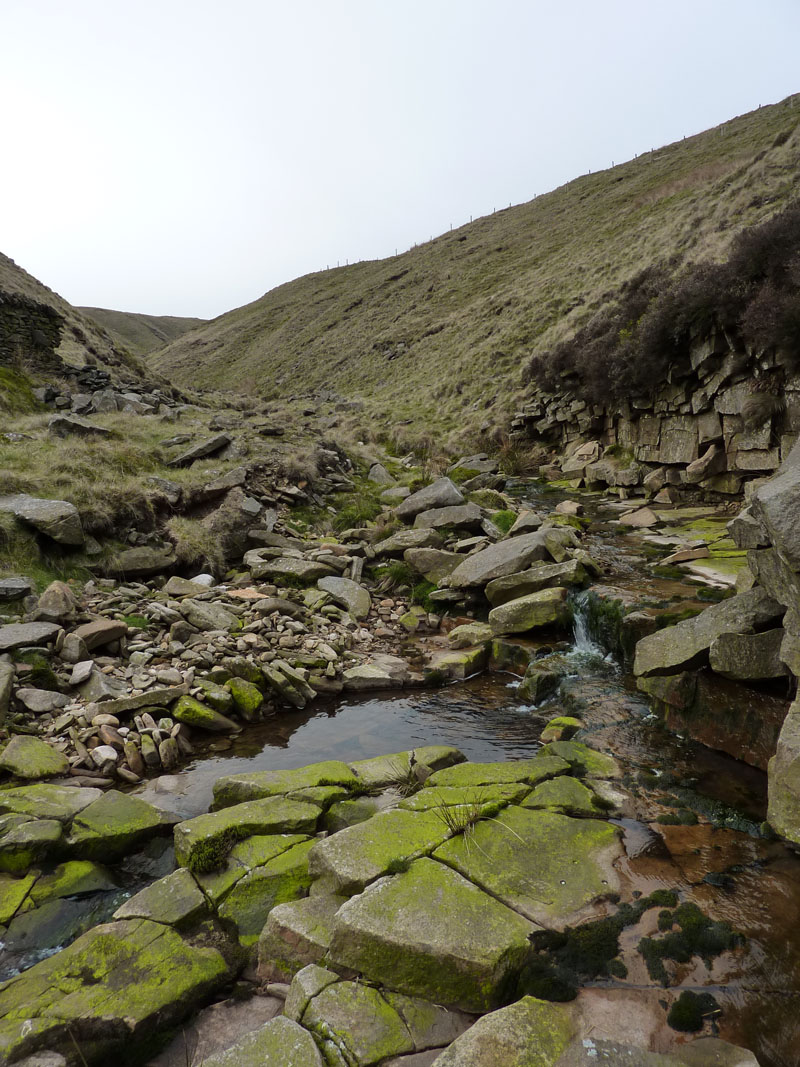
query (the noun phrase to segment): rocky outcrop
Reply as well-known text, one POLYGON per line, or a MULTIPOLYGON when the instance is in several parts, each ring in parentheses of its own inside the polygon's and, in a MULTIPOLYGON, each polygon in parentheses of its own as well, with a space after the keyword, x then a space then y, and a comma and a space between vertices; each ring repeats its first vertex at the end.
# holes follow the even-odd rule
POLYGON ((554 395, 535 389, 511 426, 515 435, 540 442, 555 450, 560 458, 542 469, 544 476, 567 479, 572 485, 607 486, 624 492, 638 485, 669 500, 698 493, 713 500, 738 497, 748 484, 769 477, 789 455, 800 431, 800 377, 792 370, 789 359, 774 353, 749 354, 737 338, 719 330, 694 341, 685 369, 672 367, 668 380, 647 397, 632 397, 617 405, 591 404, 570 392, 568 380, 563 393, 554 395), (753 396, 774 400, 760 411, 747 405, 753 396))

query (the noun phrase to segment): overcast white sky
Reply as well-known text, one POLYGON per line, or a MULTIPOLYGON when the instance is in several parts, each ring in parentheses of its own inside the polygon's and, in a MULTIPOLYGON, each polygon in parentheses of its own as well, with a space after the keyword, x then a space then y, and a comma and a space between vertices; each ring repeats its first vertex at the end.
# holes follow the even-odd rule
POLYGON ((204 0, 0 0, 0 250, 75 304, 163 314, 212 316, 247 302, 292 277, 351 260, 382 257, 499 207, 523 202, 591 169, 600 169, 799 91, 800 1, 780 0, 204 0))

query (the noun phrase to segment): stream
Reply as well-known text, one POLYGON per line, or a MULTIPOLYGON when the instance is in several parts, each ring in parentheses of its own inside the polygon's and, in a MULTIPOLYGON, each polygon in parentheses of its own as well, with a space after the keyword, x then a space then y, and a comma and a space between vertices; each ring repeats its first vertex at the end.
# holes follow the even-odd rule
MULTIPOLYGON (((276 720, 248 728, 236 738, 217 741, 181 771, 137 786, 138 795, 184 818, 207 811, 217 777, 246 771, 292 768, 327 759, 354 760, 427 744, 452 744, 476 761, 519 759, 532 755, 540 746, 539 736, 545 723, 556 714, 576 714, 586 726, 576 737, 618 758, 631 799, 618 820, 627 850, 621 871, 624 901, 657 889, 675 889, 682 902, 694 902, 712 919, 726 921, 746 939, 741 947, 720 954, 709 967, 699 959, 670 967, 670 986, 711 992, 723 1010, 716 1024, 720 1037, 753 1050, 762 1067, 797 1067, 800 1054, 800 858, 781 843, 761 834, 766 811, 766 775, 753 767, 664 730, 632 680, 592 631, 581 595, 573 599, 574 641, 546 647, 567 655, 571 671, 556 695, 536 707, 518 696, 518 676, 494 671, 436 690, 422 689, 319 701, 305 711, 286 711, 276 720)), ((697 583, 686 577, 654 573, 640 537, 614 531, 612 505, 571 491, 569 498, 583 500, 592 523, 584 539, 588 552, 604 565, 603 583, 651 596, 660 603, 705 606, 697 583)), ((622 933, 622 957, 628 971, 626 979, 604 979, 596 985, 613 1000, 614 988, 638 989, 644 1008, 656 1010, 663 988, 651 979, 636 945, 641 937, 655 933, 656 910, 622 933)), ((121 880, 124 897, 172 868, 171 849, 161 846, 127 861, 121 880)), ((52 951, 68 936, 58 927, 34 948, 6 943, 0 959, 3 978, 52 951)), ((121 898, 119 892, 96 894, 78 901, 84 929, 111 914, 121 898)), ((558 496, 543 498, 523 483, 515 493, 535 507, 551 509, 558 496)), ((676 1036, 664 1023, 657 1040, 661 1051, 670 1047, 676 1036)))

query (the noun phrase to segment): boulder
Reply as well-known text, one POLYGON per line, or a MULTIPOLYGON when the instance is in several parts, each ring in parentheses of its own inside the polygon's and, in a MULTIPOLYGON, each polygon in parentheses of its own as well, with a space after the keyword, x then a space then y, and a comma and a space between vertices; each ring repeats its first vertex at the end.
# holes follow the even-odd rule
POLYGON ((523 633, 531 630, 556 626, 564 627, 569 624, 571 616, 566 600, 566 589, 560 588, 542 589, 538 591, 505 603, 492 609, 489 614, 489 624, 494 634, 523 633))
POLYGON ((25 735, 14 735, 0 755, 0 769, 17 777, 29 779, 37 779, 60 776, 68 772, 69 762, 65 756, 37 737, 25 735))
POLYGON ((333 600, 345 607, 354 618, 363 619, 368 616, 371 606, 371 598, 369 592, 362 586, 348 578, 328 576, 318 580, 317 587, 330 595, 333 600))
POLYGON ((770 826, 783 837, 796 844, 800 844, 800 701, 796 699, 789 709, 780 733, 775 754, 768 764, 768 809, 767 816, 770 826))
POLYGON ((312 804, 280 797, 269 797, 235 805, 179 823, 174 829, 176 862, 197 872, 212 870, 224 865, 226 855, 235 841, 254 835, 305 834, 315 832, 321 809, 312 804))
POLYGON ((189 871, 185 868, 180 868, 171 874, 153 883, 126 901, 114 914, 113 919, 149 919, 172 926, 189 925, 207 913, 208 908, 206 899, 189 871))
POLYGON ((9 602, 20 600, 29 595, 33 592, 34 586, 32 581, 26 578, 15 578, 0 578, 0 603, 9 602))
POLYGON ((228 435, 223 433, 199 443, 166 463, 169 467, 181 467, 188 466, 198 459, 218 453, 231 444, 232 438, 228 435))
POLYGON ((466 648, 492 639, 494 632, 489 624, 478 622, 461 624, 448 633, 448 643, 451 648, 458 649, 466 648))
POLYGON ((78 510, 74 505, 66 501, 35 498, 26 494, 18 494, 0 497, 0 512, 9 512, 16 517, 57 542, 70 546, 82 546, 85 540, 78 510))
POLYGON ((400 688, 409 681, 411 672, 406 661, 398 657, 386 654, 376 654, 371 657, 369 662, 348 669, 343 672, 343 678, 346 690, 359 690, 400 688))
POLYGON ((526 996, 515 1003, 483 1016, 434 1060, 432 1067, 543 1067, 553 1067, 562 1062, 561 1056, 570 1044, 575 1033, 574 1013, 564 1006, 526 996))
POLYGON ((55 415, 48 420, 48 433, 52 436, 63 438, 71 435, 89 437, 98 437, 109 438, 113 436, 112 431, 80 417, 74 416, 55 415))
POLYGON ((55 639, 61 629, 58 624, 47 622, 33 622, 31 623, 15 623, 0 627, 0 653, 6 652, 25 647, 43 645, 55 639))
POLYGON ((297 1023, 283 1016, 277 1016, 259 1028, 243 1036, 228 1049, 203 1058, 203 1067, 324 1067, 324 1062, 314 1039, 309 1032, 297 1023))
POLYGON ((258 977, 263 981, 287 980, 304 967, 319 962, 326 955, 331 942, 334 916, 347 898, 331 893, 316 893, 312 896, 276 905, 270 912, 259 938, 258 955, 258 977))
POLYGON ((0 1058, 4 1062, 16 1061, 42 1047, 63 1052, 70 1063, 75 1062, 75 1033, 94 1062, 113 1062, 121 1052, 152 1038, 154 1031, 180 1021, 193 1006, 207 998, 230 978, 229 967, 218 948, 187 943, 169 926, 144 920, 126 920, 98 926, 56 954, 32 966, 0 987, 0 1058))
POLYGON ((754 493, 750 503, 750 509, 753 516, 759 523, 771 543, 793 571, 800 571, 800 442, 792 450, 774 477, 762 484, 754 493))
POLYGON ((54 691, 23 687, 18 689, 15 695, 17 700, 28 710, 36 714, 52 712, 67 705, 70 698, 63 694, 54 691))
POLYGON ((546 533, 537 531, 501 541, 466 558, 450 575, 447 582, 450 587, 456 589, 485 585, 494 579, 526 569, 534 560, 546 560, 550 554, 546 542, 546 533))
POLYGON ((722 634, 745 634, 765 627, 780 620, 786 609, 760 588, 755 588, 707 608, 699 615, 658 631, 641 639, 636 646, 634 673, 639 676, 674 673, 702 665, 706 662, 711 644, 722 634))
POLYGON ((215 603, 190 599, 184 599, 180 606, 180 611, 191 625, 202 631, 209 631, 220 630, 229 632, 238 624, 238 617, 220 605, 215 603))
POLYGON ((204 590, 205 586, 188 579, 173 575, 168 579, 163 588, 163 592, 171 598, 189 596, 195 596, 204 590))
POLYGON ((311 999, 303 1015, 303 1025, 316 1034, 323 1041, 333 1038, 335 1045, 347 1050, 352 1062, 368 1067, 385 1061, 386 1057, 414 1052, 414 1044, 406 1024, 398 1012, 378 989, 355 982, 342 981, 331 984, 311 999))
POLYGON ((128 627, 125 621, 105 618, 101 618, 77 627, 73 632, 76 637, 83 641, 85 646, 88 651, 104 646, 128 634, 128 627))
POLYGON ((171 717, 189 726, 220 733, 236 732, 241 728, 236 723, 210 706, 188 695, 180 697, 171 710, 171 717))
POLYGON ((77 605, 73 592, 66 583, 59 581, 53 581, 41 595, 36 606, 36 615, 38 619, 54 622, 60 621, 70 616, 75 612, 77 605))
POLYGON ((384 983, 404 994, 429 999, 436 1003, 475 1012, 487 1011, 502 1001, 509 979, 520 969, 529 952, 528 936, 534 929, 532 924, 446 866, 426 857, 414 861, 405 873, 379 879, 360 894, 347 901, 336 914, 330 956, 335 965, 353 968, 369 980, 384 983))
POLYGON ((442 541, 436 530, 428 528, 403 529, 374 545, 375 554, 379 556, 400 555, 409 549, 436 548, 441 547, 442 541))
POLYGON ((476 532, 481 532, 482 514, 481 509, 473 502, 460 505, 436 508, 424 511, 416 515, 414 522, 414 528, 431 528, 436 530, 450 528, 465 529, 476 532))
POLYGON ((322 563, 317 561, 287 557, 280 557, 272 560, 266 560, 251 567, 251 574, 254 580, 270 579, 278 583, 284 580, 297 580, 307 585, 331 574, 331 568, 322 563))
POLYGON ((385 467, 381 463, 377 462, 371 465, 368 474, 368 480, 378 485, 391 486, 395 486, 395 480, 385 467))
POLYGON ((176 562, 175 547, 171 544, 167 543, 160 545, 144 545, 123 550, 117 553, 103 565, 103 572, 111 576, 126 579, 149 577, 170 569, 176 562))
POLYGON ((395 514, 400 518, 409 522, 422 512, 433 509, 460 505, 464 504, 464 497, 455 484, 448 477, 443 477, 412 494, 395 507, 395 514))
POLYGON ((409 548, 403 554, 403 559, 415 572, 421 575, 428 581, 437 584, 449 575, 463 560, 463 554, 432 548, 409 548))
POLYGON ((93 859, 105 862, 116 859, 135 849, 145 841, 158 834, 165 832, 176 820, 138 797, 113 790, 109 790, 82 810, 75 816, 70 830, 69 845, 74 855, 80 858, 93 859))
POLYGON ((526 510, 521 512, 514 523, 508 531, 508 537, 515 537, 524 534, 535 532, 542 524, 542 518, 535 512, 531 510, 526 510))
POLYGON ((491 606, 498 606, 542 589, 559 586, 582 585, 588 580, 587 570, 578 559, 568 559, 561 563, 551 564, 539 562, 527 570, 500 577, 488 583, 485 590, 485 594, 491 606))
POLYGON ((781 627, 756 634, 723 633, 715 639, 709 649, 709 664, 713 670, 731 679, 761 681, 778 678, 789 674, 788 667, 779 659, 785 632, 781 627))
POLYGON ((0 811, 34 816, 38 818, 55 819, 63 823, 69 823, 79 813, 103 795, 99 789, 69 787, 46 783, 43 783, 0 791, 0 811))

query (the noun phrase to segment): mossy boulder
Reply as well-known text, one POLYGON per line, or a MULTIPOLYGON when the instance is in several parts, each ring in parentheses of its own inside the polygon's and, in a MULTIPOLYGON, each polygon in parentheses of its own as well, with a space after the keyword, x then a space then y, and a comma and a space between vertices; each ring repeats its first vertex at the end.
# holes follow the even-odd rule
POLYGON ((548 721, 540 736, 541 740, 546 743, 556 741, 565 740, 569 740, 576 732, 582 728, 583 724, 580 719, 572 716, 556 716, 548 721))
POLYGON ((210 706, 189 695, 184 695, 176 702, 171 711, 171 717, 189 726, 213 732, 236 732, 241 728, 233 721, 210 706))
POLYGON ((520 805, 525 808, 536 809, 545 809, 569 815, 601 818, 606 809, 595 793, 576 778, 565 775, 539 784, 520 805))
POLYGON ((502 635, 512 633, 526 633, 532 630, 567 626, 570 621, 570 611, 566 600, 567 592, 563 587, 543 589, 507 602, 491 610, 489 614, 489 623, 495 635, 502 635))
POLYGON ((612 864, 623 854, 615 828, 606 822, 572 818, 547 811, 534 811, 510 806, 493 819, 478 822, 465 833, 452 838, 433 853, 433 858, 449 865, 496 898, 537 924, 559 929, 573 921, 586 906, 617 891, 620 882, 612 864))
POLYGON ((356 789, 360 781, 346 763, 330 760, 295 769, 260 771, 228 776, 219 779, 214 786, 214 807, 219 809, 243 802, 271 797, 311 787, 326 786, 339 786, 349 789, 356 789))
POLYGON ((438 811, 443 808, 457 806, 473 807, 494 806, 520 802, 531 790, 530 784, 522 783, 511 783, 473 786, 436 786, 423 788, 418 793, 399 802, 398 808, 414 811, 438 811))
POLYGON ((26 901, 37 879, 37 874, 32 873, 21 877, 14 877, 8 874, 0 874, 0 925, 8 925, 26 901))
POLYGON ((203 1059, 203 1067, 324 1067, 324 1062, 314 1039, 309 1032, 297 1023, 283 1016, 277 1016, 258 1029, 246 1034, 228 1049, 203 1059))
POLYGON ((386 984, 397 991, 468 1011, 481 1012, 496 1007, 506 994, 509 980, 519 971, 529 951, 528 936, 535 929, 526 919, 491 897, 448 867, 426 857, 413 862, 406 873, 380 879, 342 906, 336 914, 330 955, 333 965, 351 967, 370 980, 386 984))
POLYGON ((272 908, 259 937, 258 950, 258 976, 263 981, 286 981, 304 967, 319 962, 328 951, 332 938, 334 917, 347 898, 333 893, 318 893, 312 896, 281 904, 272 908))
POLYGON ((487 623, 473 622, 459 625, 450 631, 447 638, 449 646, 454 649, 459 649, 483 643, 492 639, 494 635, 492 628, 487 623))
POLYGON ((587 581, 587 571, 577 559, 568 559, 561 563, 550 564, 540 561, 529 569, 492 580, 486 587, 485 594, 491 605, 497 607, 510 601, 550 587, 581 585, 587 581))
POLYGON ((255 867, 237 881, 218 908, 220 918, 235 924, 240 943, 246 947, 253 945, 258 939, 270 910, 277 905, 306 896, 312 881, 308 871, 308 855, 314 841, 297 843, 263 865, 255 867))
POLYGON ((70 850, 75 857, 105 861, 113 860, 133 850, 145 841, 158 834, 168 831, 174 823, 174 817, 166 814, 138 797, 110 790, 76 815, 71 827, 68 843, 70 850))
POLYGON ((28 779, 40 779, 65 775, 69 769, 69 761, 64 755, 37 737, 25 735, 15 735, 0 755, 0 769, 16 777, 28 779))
POLYGON ((196 871, 193 876, 203 892, 215 907, 223 901, 238 882, 254 869, 268 864, 284 852, 298 844, 308 841, 308 836, 300 834, 268 834, 251 836, 234 845, 227 854, 227 858, 220 861, 221 865, 216 870, 196 871))
POLYGON ((62 1053, 69 1062, 75 1061, 75 1039, 88 1062, 109 1062, 113 1057, 181 1019, 191 1007, 206 998, 230 978, 229 966, 217 948, 187 943, 169 926, 144 920, 126 920, 98 926, 50 958, 42 961, 0 986, 0 1060, 10 1063, 43 1048, 62 1053))
POLYGON ((77 788, 46 783, 23 786, 0 791, 0 812, 11 812, 49 819, 56 819, 63 823, 69 823, 76 815, 102 796, 102 790, 95 788, 77 788))
POLYGON ((315 805, 276 796, 254 801, 250 801, 207 814, 179 823, 174 830, 176 861, 194 872, 210 871, 224 866, 228 854, 235 843, 253 835, 274 835, 286 833, 303 834, 314 833, 321 810, 315 805))
POLYGON ((189 871, 180 867, 177 871, 155 882, 130 898, 114 914, 114 919, 149 919, 172 926, 190 925, 208 913, 208 907, 206 899, 189 871))
POLYGON ((50 900, 98 892, 111 891, 119 888, 110 873, 104 866, 88 860, 70 860, 59 865, 50 873, 39 877, 30 895, 38 906, 50 900))
POLYGON ((63 828, 60 822, 50 819, 32 819, 26 816, 8 815, 0 817, 0 871, 22 873, 58 846, 62 838, 63 828))
POLYGON ((444 820, 434 811, 415 812, 395 809, 378 813, 369 820, 347 828, 317 842, 311 851, 308 866, 315 877, 324 877, 332 889, 347 893, 359 890, 376 878, 408 864, 412 859, 430 852, 448 836, 449 830, 444 820))
POLYGON ((361 1067, 372 1067, 387 1058, 414 1051, 414 1045, 409 1032, 400 1015, 376 989, 359 983, 342 981, 329 985, 310 1001, 303 1016, 303 1025, 318 1035, 320 1041, 331 1040, 338 1048, 346 1062, 356 1063, 361 1067))
POLYGON ((514 1004, 483 1016, 434 1061, 433 1067, 553 1067, 562 1061, 561 1056, 570 1044, 576 1032, 573 1013, 563 1006, 531 997, 525 997, 514 1004))
POLYGON ((257 686, 241 678, 233 677, 225 684, 233 699, 234 708, 241 718, 249 722, 255 719, 264 699, 263 694, 257 686))
POLYGON ((583 776, 593 778, 618 778, 621 774, 620 766, 614 758, 607 754, 599 752, 579 742, 569 740, 552 742, 541 749, 538 758, 555 757, 565 760, 573 771, 583 776))
POLYGON ((234 700, 231 690, 209 679, 195 679, 194 686, 203 690, 204 702, 216 711, 228 716, 233 710, 234 700))

